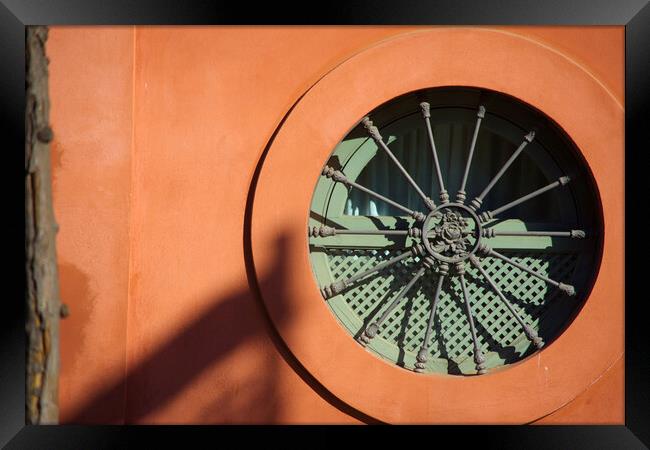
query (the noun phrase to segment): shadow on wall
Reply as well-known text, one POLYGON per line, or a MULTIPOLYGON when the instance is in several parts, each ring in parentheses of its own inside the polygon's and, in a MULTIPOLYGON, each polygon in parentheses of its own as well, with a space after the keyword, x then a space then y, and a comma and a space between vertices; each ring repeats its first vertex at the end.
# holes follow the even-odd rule
MULTIPOLYGON (((253 270, 250 234, 253 195, 261 163, 256 170, 247 201, 244 228, 244 255, 248 284, 227 296, 215 298, 209 303, 213 306, 152 352, 150 356, 130 367, 125 376, 112 382, 108 388, 91 396, 88 401, 61 421, 67 423, 114 423, 115 412, 109 415, 104 411, 107 405, 123 404, 126 398, 124 423, 148 423, 147 415, 166 407, 182 390, 187 388, 207 369, 225 359, 233 352, 254 339, 270 339, 273 346, 266 361, 260 362, 262 373, 246 374, 250 378, 244 379, 238 389, 221 389, 209 406, 204 409, 198 418, 188 417, 187 422, 194 420, 198 423, 276 423, 281 420, 280 411, 282 398, 278 398, 278 375, 280 359, 273 351, 277 351, 284 362, 318 395, 327 403, 363 423, 374 424, 382 423, 349 406, 330 392, 302 366, 292 354, 275 327, 291 321, 291 312, 283 303, 277 308, 280 313, 272 322, 261 298, 261 291, 274 292, 279 303, 285 298, 286 281, 290 275, 287 235, 282 235, 273 243, 269 243, 268 250, 274 257, 270 271, 258 278, 253 270)), ((244 371, 226 364, 225 366, 241 379, 244 371)), ((284 117, 271 139, 269 146, 284 121, 284 117)), ((261 159, 260 164, 268 150, 268 145, 261 159)))
MULTIPOLYGON (((268 333, 254 294, 248 285, 224 297, 215 298, 209 303, 213 306, 152 352, 150 356, 130 367, 124 378, 114 380, 110 387, 91 396, 88 401, 64 419, 64 423, 107 423, 107 409, 124 400, 126 388, 126 402, 125 423, 146 423, 148 415, 167 406, 176 396, 189 386, 207 369, 223 360, 246 343, 268 333)), ((234 390, 230 384, 219 389, 219 379, 215 380, 214 399, 207 408, 198 413, 201 417, 189 416, 187 421, 200 421, 204 423, 272 423, 278 420, 280 402, 277 396, 276 384, 279 358, 270 354, 257 364, 264 370, 255 372, 226 364, 222 366, 230 373, 224 374, 228 381, 235 380, 239 383, 234 390)), ((284 289, 287 276, 285 238, 280 238, 269 252, 274 255, 273 269, 259 279, 259 285, 276 293, 278 299, 285 298, 284 289)), ((290 320, 290 311, 284 310, 281 316, 283 321, 290 320)))

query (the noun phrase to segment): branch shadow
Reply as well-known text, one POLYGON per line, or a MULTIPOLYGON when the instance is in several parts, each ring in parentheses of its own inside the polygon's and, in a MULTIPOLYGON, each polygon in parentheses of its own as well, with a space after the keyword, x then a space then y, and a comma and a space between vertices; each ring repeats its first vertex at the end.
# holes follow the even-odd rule
MULTIPOLYGON (((285 282, 291 275, 287 268, 287 236, 281 236, 270 250, 274 256, 270 271, 259 278, 256 274, 252 256, 251 229, 254 195, 262 165, 279 129, 300 99, 289 110, 272 135, 259 160, 252 179, 246 202, 242 243, 248 284, 226 296, 213 300, 211 308, 192 321, 186 327, 157 348, 150 356, 139 362, 122 377, 112 382, 109 387, 95 394, 72 414, 69 423, 102 423, 95 420, 105 404, 118 398, 126 402, 124 419, 126 423, 137 422, 148 414, 168 404, 178 392, 185 388, 211 365, 224 358, 252 338, 262 336, 270 339, 275 349, 287 365, 315 392, 330 405, 366 424, 377 424, 381 422, 348 405, 325 388, 294 356, 275 328, 279 319, 283 323, 291 319, 291 311, 279 305, 280 318, 271 319, 262 299, 261 288, 275 293, 280 303, 285 296, 285 282), (146 389, 148 394, 140 402, 134 402, 128 394, 138 389, 146 389), (259 327, 252 321, 239 319, 259 316, 263 325, 259 327), (167 376, 152 379, 149 374, 159 374, 162 370, 167 376), (194 347, 204 351, 191 352, 194 347)), ((269 372, 265 377, 264 389, 254 389, 254 395, 237 409, 246 414, 247 422, 269 423, 277 420, 280 402, 274 397, 277 373, 277 368, 269 367, 269 372), (260 404, 266 404, 266 408, 260 408, 260 404)), ((221 415, 231 412, 227 409, 239 395, 233 392, 227 392, 204 411, 208 415, 218 410, 221 415)))
MULTIPOLYGON (((126 410, 124 420, 127 424, 145 421, 148 415, 168 405, 178 393, 187 387, 211 366, 223 359, 247 342, 265 333, 264 325, 260 320, 253 296, 247 285, 227 295, 212 299, 210 307, 159 346, 151 355, 138 362, 122 377, 114 382, 107 388, 97 393, 71 415, 68 423, 96 423, 101 420, 104 407, 126 396, 126 410)), ((242 418, 248 416, 245 422, 272 422, 277 415, 277 401, 269 401, 274 394, 275 373, 272 367, 268 367, 264 377, 254 376, 255 387, 251 384, 235 393, 226 391, 217 396, 215 403, 219 405, 219 417, 242 418)), ((274 244, 272 270, 259 279, 259 284, 277 293, 277 298, 281 300, 285 295, 284 289, 288 275, 286 265, 282 262, 286 257, 286 239, 282 237, 274 244)), ((290 321, 291 312, 281 308, 280 321, 290 321)))

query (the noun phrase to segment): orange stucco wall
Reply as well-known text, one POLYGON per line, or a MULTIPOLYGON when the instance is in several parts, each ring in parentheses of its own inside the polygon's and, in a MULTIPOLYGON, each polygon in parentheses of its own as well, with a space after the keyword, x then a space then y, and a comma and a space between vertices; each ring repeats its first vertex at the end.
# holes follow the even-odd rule
MULTIPOLYGON (((55 213, 61 228, 57 240, 63 301, 70 306, 71 314, 62 324, 60 399, 61 422, 115 423, 357 423, 361 417, 327 392, 293 359, 274 330, 246 272, 244 241, 244 212, 255 166, 274 131, 293 103, 322 76, 345 59, 387 38, 419 28, 403 27, 52 27, 47 48, 50 60, 51 118, 55 134, 53 145, 55 213)), ((508 32, 520 34, 567 55, 590 72, 622 103, 624 83, 624 32, 622 27, 505 27, 508 32)), ((623 363, 619 363, 568 405, 542 419, 539 423, 623 423, 623 363)), ((269 243, 269 252, 277 251, 276 243, 269 243)))

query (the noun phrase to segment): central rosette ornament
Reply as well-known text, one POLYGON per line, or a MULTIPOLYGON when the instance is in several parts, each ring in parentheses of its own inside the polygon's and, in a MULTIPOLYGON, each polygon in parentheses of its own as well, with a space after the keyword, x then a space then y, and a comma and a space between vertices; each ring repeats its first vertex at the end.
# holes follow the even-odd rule
POLYGON ((480 222, 474 211, 464 205, 456 203, 448 203, 439 206, 428 215, 423 225, 422 235, 425 248, 437 261, 449 263, 457 263, 463 261, 476 250, 480 237, 480 222))
POLYGON ((440 223, 436 224, 433 229, 429 231, 428 236, 429 240, 433 242, 432 248, 438 253, 453 255, 467 253, 467 248, 470 244, 469 239, 466 237, 473 232, 467 228, 470 226, 470 221, 464 218, 459 214, 451 210, 448 210, 443 213, 439 213, 437 218, 440 219, 440 223))

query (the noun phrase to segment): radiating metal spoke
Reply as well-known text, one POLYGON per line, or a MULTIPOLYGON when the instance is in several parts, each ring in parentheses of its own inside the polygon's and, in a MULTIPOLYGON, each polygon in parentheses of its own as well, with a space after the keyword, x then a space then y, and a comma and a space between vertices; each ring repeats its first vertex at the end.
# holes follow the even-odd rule
POLYGON ((424 273, 427 269, 427 267, 423 265, 393 300, 389 306, 377 320, 368 325, 362 334, 359 338, 359 341, 363 346, 369 343, 371 339, 375 337, 381 325, 413 286, 424 273))
POLYGON ((482 222, 486 222, 492 219, 501 213, 524 202, 532 199, 542 194, 559 186, 563 186, 569 183, 571 177, 564 176, 546 186, 521 197, 518 199, 493 210, 482 213, 479 217, 482 222))
POLYGON ((319 227, 314 226, 309 230, 308 234, 313 237, 327 237, 339 235, 400 235, 414 237, 420 237, 422 232, 421 228, 412 227, 406 230, 358 230, 338 229, 324 225, 319 227))
POLYGON ((523 142, 519 146, 493 178, 480 195, 472 200, 469 206, 475 210, 479 209, 485 197, 502 176, 523 150, 534 138, 535 134, 534 131, 530 131, 524 138, 523 142))
POLYGON ((433 154, 433 158, 437 176, 440 190, 440 199, 443 204, 449 202, 449 195, 445 188, 441 171, 431 125, 430 120, 430 104, 426 102, 420 103, 422 115, 425 121, 429 143, 431 149, 433 154))
POLYGON ((426 217, 422 212, 412 210, 398 203, 379 194, 374 191, 348 179, 341 171, 335 170, 329 166, 325 166, 322 171, 322 175, 341 183, 349 187, 355 188, 368 194, 406 213, 415 219, 420 222, 424 221, 426 217))
MULTIPOLYGON (((536 156, 536 133, 533 128, 550 126, 535 116, 524 119, 531 124, 528 132, 520 128, 506 153, 478 184, 474 183, 486 156, 478 150, 489 152, 490 143, 482 140, 487 131, 494 132, 498 141, 507 140, 508 125, 494 124, 494 130, 480 130, 491 125, 483 100, 467 109, 467 127, 460 150, 440 137, 436 119, 439 105, 418 99, 420 117, 409 123, 396 116, 392 126, 383 128, 386 141, 370 117, 387 124, 370 111, 333 152, 332 161, 345 156, 345 146, 363 126, 372 157, 363 161, 349 160, 351 171, 336 163, 324 166, 321 177, 313 198, 324 196, 352 214, 350 195, 362 193, 371 216, 377 216, 379 206, 394 212, 394 220, 368 217, 357 220, 333 219, 320 210, 309 215, 308 237, 312 267, 326 302, 354 339, 372 353, 417 373, 439 372, 446 365, 446 374, 482 375, 515 362, 546 345, 554 333, 544 333, 544 323, 562 318, 581 305, 572 303, 556 317, 547 314, 554 306, 548 297, 576 296, 576 288, 582 295, 584 288, 571 273, 594 261, 575 260, 576 255, 591 251, 600 232, 589 221, 555 223, 543 213, 538 221, 530 221, 521 215, 546 203, 570 210, 575 201, 555 203, 578 194, 571 188, 541 195, 573 181, 572 167, 579 172, 580 162, 570 158, 560 161, 571 165, 538 184, 530 180, 512 184, 518 169, 547 170, 536 156), (411 149, 405 139, 414 128, 427 143, 411 149), (393 189, 381 189, 387 178, 405 190, 403 196, 393 189), (457 300, 460 311, 444 311, 448 300, 457 300), (502 345, 514 350, 513 356, 496 355, 502 345), (380 183, 375 184, 354 175, 360 170, 380 183), (455 165, 460 179, 455 180, 447 170, 455 165), (497 328, 485 327, 485 313, 497 328), (415 192, 426 206, 419 205, 415 192)), ((599 205, 590 201, 582 210, 570 213, 581 217, 599 205)))
POLYGON ((544 345, 543 340, 540 338, 535 330, 523 321, 523 320, 501 291, 485 271, 478 260, 474 255, 470 255, 469 260, 480 272, 491 287, 497 294, 502 301, 521 326, 529 340, 531 340, 538 349, 544 345))
POLYGON ((462 181, 461 186, 457 194, 457 202, 463 204, 466 198, 466 192, 465 190, 469 172, 476 144, 481 122, 485 115, 486 110, 484 106, 480 105, 477 115, 477 119, 470 147, 468 158, 466 164, 462 181))
POLYGON ((543 281, 556 287, 571 296, 575 295, 575 288, 571 285, 559 282, 545 276, 505 256, 489 247, 485 243, 481 243, 479 247, 478 251, 488 256, 496 257, 538 278, 543 281))
POLYGON ((476 371, 480 375, 486 373, 486 368, 485 363, 486 359, 479 345, 475 327, 473 318, 473 314, 469 299, 466 283, 464 275, 465 269, 464 264, 460 264, 457 268, 459 274, 461 286, 465 303, 467 316, 473 341, 473 353, 476 371))
POLYGON ((372 121, 367 117, 363 117, 362 123, 376 144, 386 152, 389 157, 420 196, 423 200, 426 206, 431 210, 435 209, 435 203, 428 197, 424 193, 406 170, 395 156, 384 142, 377 127, 373 125, 372 121))
POLYGON ((338 280, 327 286, 324 286, 321 290, 322 295, 327 299, 337 295, 347 288, 353 285, 355 282, 360 280, 371 274, 389 267, 403 260, 413 256, 422 256, 426 250, 424 248, 421 244, 415 244, 410 249, 375 266, 365 271, 359 273, 345 280, 338 280))
POLYGON ((562 237, 567 238, 582 239, 586 237, 585 231, 581 230, 559 231, 503 231, 490 228, 482 228, 482 237, 489 238, 504 236, 540 237, 562 237))
POLYGON ((434 322, 435 314, 442 289, 442 287, 445 277, 448 273, 448 265, 445 262, 438 267, 439 277, 430 312, 427 328, 422 346, 416 357, 417 361, 415 365, 414 371, 420 373, 424 372, 429 354, 429 344, 434 322))

